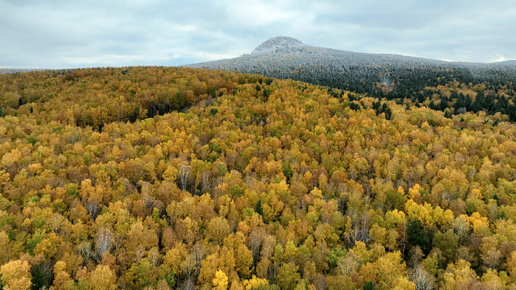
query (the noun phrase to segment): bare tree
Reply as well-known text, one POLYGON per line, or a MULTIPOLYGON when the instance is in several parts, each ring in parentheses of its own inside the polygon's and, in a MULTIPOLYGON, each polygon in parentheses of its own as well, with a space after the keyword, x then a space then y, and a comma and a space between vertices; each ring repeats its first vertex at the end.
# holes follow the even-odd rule
POLYGON ((86 208, 87 209, 89 214, 90 214, 91 219, 95 220, 98 214, 100 213, 101 209, 101 207, 95 202, 91 201, 87 203, 86 208))
POLYGON ((468 220, 466 216, 464 215, 459 215, 454 221, 453 219, 452 226, 454 231, 459 237, 459 241, 464 241, 466 238, 470 230, 470 225, 468 220))
POLYGON ((178 289, 185 290, 194 290, 195 288, 195 284, 192 280, 192 278, 191 280, 190 278, 185 281, 184 282, 178 289))
POLYGON ((410 277, 415 284, 416 290, 429 290, 434 289, 434 278, 419 264, 417 264, 411 272, 410 277))
POLYGON ((361 263, 360 258, 355 255, 355 254, 351 252, 346 255, 347 256, 341 257, 340 257, 337 263, 341 275, 349 275, 354 271, 356 271, 359 267, 361 263))
POLYGON ((191 167, 188 165, 184 163, 180 166, 179 177, 181 182, 181 186, 183 191, 186 191, 188 183, 188 179, 191 172, 191 167))
POLYGON ((196 268, 197 264, 195 260, 195 257, 191 254, 189 254, 186 258, 180 265, 181 268, 183 273, 187 279, 188 280, 192 279, 196 273, 196 268))
POLYGON ((367 212, 363 212, 363 213, 357 215, 353 217, 353 231, 351 232, 349 237, 351 244, 353 244, 357 241, 359 241, 366 242, 370 240, 369 232, 370 226, 370 217, 368 213, 367 212))
POLYGON ((103 227, 99 229, 95 238, 95 247, 97 254, 100 258, 104 255, 104 253, 112 249, 115 241, 114 236, 110 229, 107 229, 103 227))
POLYGON ((206 250, 204 246, 201 244, 196 244, 192 249, 192 256, 196 264, 196 274, 195 272, 196 277, 198 277, 200 273, 201 265, 201 261, 202 261, 205 254, 206 254, 206 250))
POLYGON ((202 191, 205 192, 210 188, 212 187, 210 180, 211 178, 211 173, 208 171, 203 171, 202 174, 202 191))
POLYGON ((262 228, 258 228, 254 230, 249 234, 249 236, 248 243, 252 251, 253 255, 253 260, 255 264, 257 263, 260 256, 260 252, 262 244, 263 241, 266 236, 266 231, 262 228))
POLYGON ((54 213, 48 220, 48 224, 51 229, 56 233, 59 233, 63 225, 64 223, 65 225, 66 219, 62 215, 58 213, 54 213))

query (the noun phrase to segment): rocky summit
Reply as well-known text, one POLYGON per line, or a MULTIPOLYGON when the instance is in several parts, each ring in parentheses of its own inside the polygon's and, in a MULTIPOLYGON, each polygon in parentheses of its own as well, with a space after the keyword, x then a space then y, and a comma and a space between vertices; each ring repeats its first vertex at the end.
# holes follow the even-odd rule
POLYGON ((289 37, 279 36, 270 39, 264 42, 251 52, 253 54, 282 53, 293 53, 299 51, 300 48, 308 46, 296 39, 289 37))

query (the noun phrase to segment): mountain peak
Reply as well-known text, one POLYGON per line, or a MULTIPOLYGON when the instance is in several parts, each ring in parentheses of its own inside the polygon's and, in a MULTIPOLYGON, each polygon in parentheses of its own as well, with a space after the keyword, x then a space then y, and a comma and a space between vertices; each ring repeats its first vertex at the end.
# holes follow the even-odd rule
POLYGON ((281 36, 271 38, 264 42, 251 52, 254 54, 259 53, 291 53, 297 51, 302 47, 306 47, 306 45, 300 41, 296 39, 289 37, 281 36))

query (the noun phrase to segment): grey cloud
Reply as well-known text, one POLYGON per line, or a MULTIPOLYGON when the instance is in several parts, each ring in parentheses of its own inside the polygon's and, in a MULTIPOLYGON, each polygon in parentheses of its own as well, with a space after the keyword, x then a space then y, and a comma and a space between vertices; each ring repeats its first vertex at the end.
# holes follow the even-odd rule
POLYGON ((25 0, 0 0, 0 67, 37 67, 46 68, 98 66, 149 65, 178 65, 222 58, 235 57, 249 52, 268 38, 279 35, 295 37, 307 44, 363 52, 394 53, 441 59, 464 61, 493 61, 503 59, 516 59, 516 40, 512 35, 515 29, 516 9, 510 0, 491 2, 475 0, 466 2, 457 0, 414 1, 410 0, 388 1, 375 0, 353 1, 246 1, 206 1, 202 0, 180 1, 155 0, 75 1, 53 0, 47 1, 25 0))

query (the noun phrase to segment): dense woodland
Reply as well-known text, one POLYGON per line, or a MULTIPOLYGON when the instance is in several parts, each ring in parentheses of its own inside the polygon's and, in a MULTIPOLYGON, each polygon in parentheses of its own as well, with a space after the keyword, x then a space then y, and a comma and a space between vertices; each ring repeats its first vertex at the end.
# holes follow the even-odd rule
POLYGON ((251 53, 235 58, 188 65, 189 67, 215 69, 262 75, 282 79, 291 79, 353 92, 381 99, 385 98, 409 105, 424 106, 451 114, 483 111, 491 115, 498 113, 507 114, 512 122, 516 122, 516 66, 509 63, 466 63, 448 62, 400 55, 360 53, 305 45, 298 40, 288 37, 275 37, 264 42, 251 53))
POLYGON ((50 288, 59 289, 305 289, 500 289, 516 287, 516 126, 509 111, 492 112, 488 106, 469 110, 466 105, 454 106, 461 94, 471 96, 471 106, 477 102, 496 103, 507 101, 506 107, 514 106, 514 88, 507 84, 494 88, 488 83, 464 83, 454 80, 424 87, 424 98, 412 93, 389 101, 389 89, 378 85, 382 98, 303 83, 228 72, 184 68, 136 67, 32 72, 0 75, 0 283, 6 289, 50 288))
POLYGON ((420 67, 380 66, 360 66, 345 68, 336 67, 329 65, 314 70, 314 67, 297 68, 290 70, 261 71, 261 69, 247 71, 253 73, 258 73, 277 78, 290 78, 315 84, 351 91, 381 99, 385 98, 407 104, 419 106, 426 106, 435 110, 448 111, 456 113, 485 111, 489 114, 503 113, 509 116, 512 122, 516 122, 516 86, 514 82, 516 78, 516 67, 501 67, 490 70, 486 68, 468 68, 429 65, 420 67), (425 102, 428 98, 436 105, 425 102))

